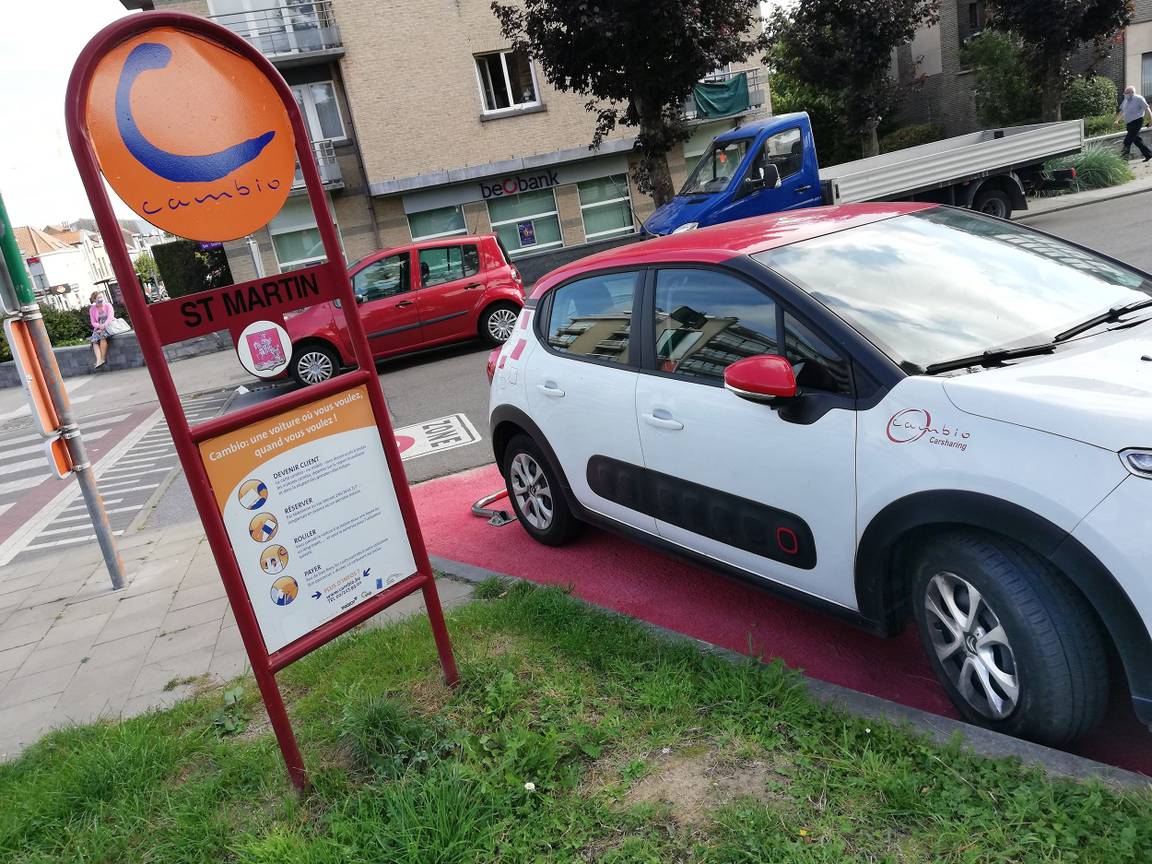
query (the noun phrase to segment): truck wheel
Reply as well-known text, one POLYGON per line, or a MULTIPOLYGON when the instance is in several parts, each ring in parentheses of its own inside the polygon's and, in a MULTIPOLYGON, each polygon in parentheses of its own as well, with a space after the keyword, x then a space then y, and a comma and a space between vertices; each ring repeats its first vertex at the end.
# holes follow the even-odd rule
POLYGON ((508 340, 514 331, 520 312, 519 308, 509 303, 497 303, 485 310, 481 316, 479 329, 481 337, 489 344, 495 346, 501 345, 508 340))
POLYGON ((330 379, 339 372, 340 362, 336 352, 328 346, 314 343, 301 348, 291 361, 290 373, 299 385, 317 384, 330 379))
POLYGON ((999 189, 988 189, 980 192, 976 195, 972 207, 976 211, 1002 219, 1011 219, 1013 211, 1011 197, 1005 192, 999 189))
POLYGON ((922 545, 912 560, 912 600, 921 638, 934 669, 954 705, 966 720, 1004 733, 1059 747, 1090 731, 1102 717, 1108 694, 1108 671, 1101 631, 1086 601, 1039 557, 1010 541, 975 531, 957 531, 937 535, 922 545))
POLYGON ((582 526, 570 510, 555 473, 533 439, 520 433, 511 439, 506 448, 502 467, 511 502, 522 527, 538 542, 551 546, 562 546, 579 534, 582 526))

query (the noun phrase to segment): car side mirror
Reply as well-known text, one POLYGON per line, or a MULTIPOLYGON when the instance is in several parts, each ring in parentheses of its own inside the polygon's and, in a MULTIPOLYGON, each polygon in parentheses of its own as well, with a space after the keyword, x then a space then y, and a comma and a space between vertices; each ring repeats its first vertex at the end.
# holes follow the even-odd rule
POLYGON ((772 163, 767 163, 759 169, 764 176, 760 177, 749 175, 744 179, 744 193, 748 195, 762 190, 780 188, 781 180, 778 167, 772 163))
POLYGON ((753 402, 769 403, 775 400, 795 397, 799 392, 792 366, 786 358, 778 355, 758 355, 737 361, 725 368, 724 375, 725 388, 738 396, 753 402))

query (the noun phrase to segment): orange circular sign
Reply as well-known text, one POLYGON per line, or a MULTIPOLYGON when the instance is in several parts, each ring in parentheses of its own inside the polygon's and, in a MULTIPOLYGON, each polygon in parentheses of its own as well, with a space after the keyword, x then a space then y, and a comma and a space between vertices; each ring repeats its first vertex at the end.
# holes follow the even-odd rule
POLYGON ((178 236, 200 241, 222 241, 244 236, 266 225, 281 210, 293 183, 296 160, 293 136, 288 114, 271 81, 250 61, 217 43, 191 33, 164 26, 134 37, 104 55, 93 75, 86 106, 88 132, 101 169, 110 185, 129 207, 152 224, 178 236))

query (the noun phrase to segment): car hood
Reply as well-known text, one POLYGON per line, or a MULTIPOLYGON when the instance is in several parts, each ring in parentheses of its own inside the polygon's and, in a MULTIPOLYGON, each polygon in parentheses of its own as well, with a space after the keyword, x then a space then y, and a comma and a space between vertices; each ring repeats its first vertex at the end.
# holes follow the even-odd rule
POLYGON ((682 225, 691 222, 698 222, 704 225, 709 224, 707 219, 720 200, 720 194, 710 194, 706 195, 678 196, 655 210, 644 222, 644 228, 649 233, 660 236, 669 234, 682 225))
POLYGON ((1144 323, 1133 329, 1090 337, 1056 354, 1021 361, 1012 366, 946 379, 943 384, 948 397, 961 411, 1056 434, 1115 451, 1131 447, 1152 447, 1152 323, 1144 323))

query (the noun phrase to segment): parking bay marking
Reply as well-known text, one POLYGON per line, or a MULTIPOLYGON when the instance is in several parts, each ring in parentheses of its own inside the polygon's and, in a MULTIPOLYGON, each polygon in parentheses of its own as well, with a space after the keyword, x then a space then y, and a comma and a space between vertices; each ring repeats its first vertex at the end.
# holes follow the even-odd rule
POLYGON ((411 425, 397 428, 393 431, 403 460, 406 461, 437 452, 477 443, 481 439, 476 430, 464 414, 454 414, 411 425))

